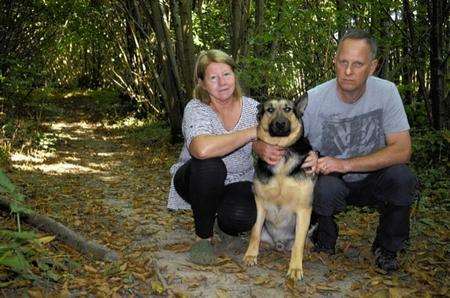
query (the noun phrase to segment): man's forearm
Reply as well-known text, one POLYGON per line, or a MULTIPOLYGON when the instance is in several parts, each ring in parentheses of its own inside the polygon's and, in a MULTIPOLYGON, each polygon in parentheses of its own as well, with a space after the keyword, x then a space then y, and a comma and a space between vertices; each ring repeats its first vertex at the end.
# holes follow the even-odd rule
POLYGON ((386 139, 387 146, 377 151, 367 155, 345 159, 341 159, 330 156, 327 156, 319 158, 318 163, 317 171, 326 175, 330 173, 369 172, 374 171, 394 165, 408 163, 411 155, 411 141, 408 130, 404 132, 394 133, 389 135, 386 139))
POLYGON ((411 150, 399 148, 396 148, 396 146, 388 146, 377 151, 369 155, 351 158, 344 160, 344 164, 345 172, 369 172, 374 171, 394 165, 399 164, 404 164, 409 162, 411 154, 411 150))

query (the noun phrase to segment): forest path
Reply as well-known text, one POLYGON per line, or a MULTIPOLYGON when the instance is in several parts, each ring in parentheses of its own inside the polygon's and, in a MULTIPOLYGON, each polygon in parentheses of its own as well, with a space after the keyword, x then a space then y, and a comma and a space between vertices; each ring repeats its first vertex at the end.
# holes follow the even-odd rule
POLYGON ((26 155, 16 154, 13 159, 15 168, 19 170, 14 179, 28 185, 30 201, 39 212, 48 215, 80 233, 88 239, 96 241, 118 252, 121 259, 114 263, 106 263, 87 259, 66 248, 82 264, 81 268, 69 274, 65 287, 74 296, 93 294, 97 296, 128 296, 145 297, 156 294, 161 295, 217 297, 262 297, 303 296, 313 297, 328 296, 361 296, 369 293, 380 294, 386 297, 393 293, 404 295, 414 294, 421 288, 407 272, 401 271, 391 276, 380 275, 374 268, 369 244, 374 233, 377 216, 374 212, 354 212, 346 215, 340 224, 341 229, 338 253, 334 256, 312 253, 307 250, 304 262, 305 282, 288 282, 285 277, 290 254, 276 252, 263 245, 257 267, 246 268, 241 262, 247 241, 240 241, 232 248, 216 250, 220 258, 215 266, 197 266, 187 260, 188 250, 193 242, 193 223, 190 212, 169 212, 165 207, 168 188, 170 183, 169 168, 178 156, 180 146, 167 143, 168 138, 151 138, 143 142, 132 137, 140 130, 132 126, 127 127, 111 125, 94 118, 87 98, 75 98, 64 106, 65 112, 62 117, 53 119, 45 124, 47 139, 52 140, 53 150, 26 155))

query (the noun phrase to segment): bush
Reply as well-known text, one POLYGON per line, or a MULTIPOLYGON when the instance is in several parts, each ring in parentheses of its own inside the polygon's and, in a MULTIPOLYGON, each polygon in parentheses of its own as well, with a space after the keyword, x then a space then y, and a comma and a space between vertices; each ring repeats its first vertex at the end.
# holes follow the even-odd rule
POLYGON ((433 202, 439 202, 439 205, 449 209, 450 206, 450 199, 449 195, 450 189, 450 176, 448 170, 449 166, 450 138, 450 132, 447 130, 438 131, 430 130, 412 130, 413 145, 412 166, 419 180, 422 197, 426 199, 425 203, 429 204, 433 202))

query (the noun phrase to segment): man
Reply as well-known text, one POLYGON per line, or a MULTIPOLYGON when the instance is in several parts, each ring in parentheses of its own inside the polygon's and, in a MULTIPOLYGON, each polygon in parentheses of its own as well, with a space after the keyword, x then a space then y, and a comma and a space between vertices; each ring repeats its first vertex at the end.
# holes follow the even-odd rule
POLYGON ((334 254, 338 231, 333 215, 345 210, 347 204, 362 206, 370 205, 378 207, 380 214, 376 236, 372 248, 377 266, 388 272, 398 270, 397 252, 404 248, 409 236, 409 216, 416 182, 416 178, 406 165, 411 157, 411 141, 409 133, 409 126, 402 102, 397 89, 393 83, 372 76, 377 66, 376 54, 377 48, 375 41, 365 32, 360 30, 350 30, 341 39, 334 59, 336 78, 320 85, 308 91, 309 102, 304 115, 305 133, 314 149, 320 153, 316 171, 321 173, 315 188, 313 209, 317 218, 318 226, 312 238, 316 250, 334 254))

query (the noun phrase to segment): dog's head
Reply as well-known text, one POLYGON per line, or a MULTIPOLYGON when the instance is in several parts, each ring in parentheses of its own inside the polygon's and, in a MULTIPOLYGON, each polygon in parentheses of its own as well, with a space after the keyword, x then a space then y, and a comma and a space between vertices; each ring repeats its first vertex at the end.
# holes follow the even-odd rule
POLYGON ((278 99, 269 100, 258 106, 258 128, 257 133, 258 139, 270 144, 284 147, 288 147, 295 143, 300 138, 303 133, 303 123, 301 118, 306 107, 308 99, 306 94, 299 97, 294 100, 278 99))

